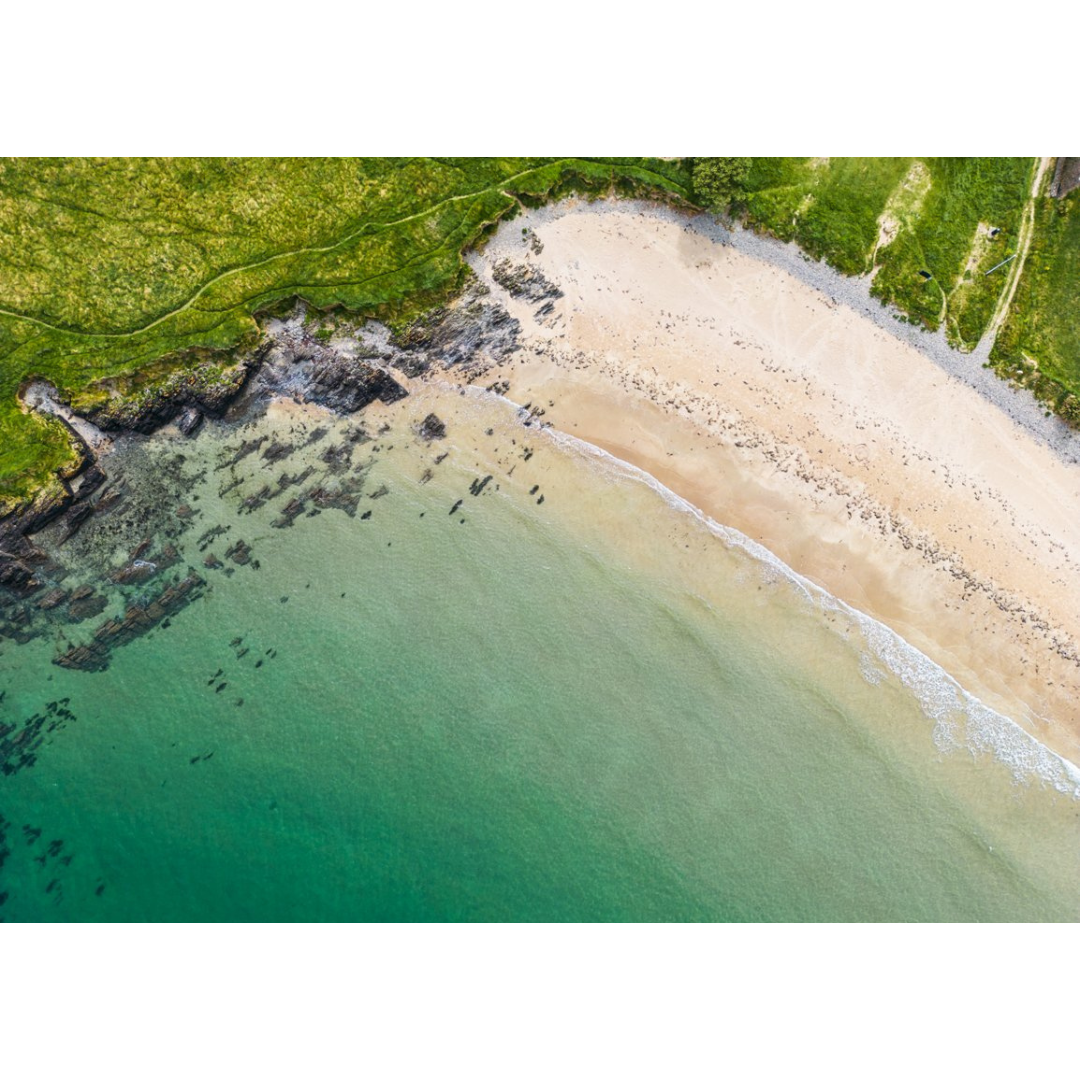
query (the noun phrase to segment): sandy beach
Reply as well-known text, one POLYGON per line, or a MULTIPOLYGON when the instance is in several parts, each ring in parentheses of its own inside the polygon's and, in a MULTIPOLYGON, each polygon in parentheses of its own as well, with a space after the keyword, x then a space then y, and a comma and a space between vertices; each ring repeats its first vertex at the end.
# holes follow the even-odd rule
MULTIPOLYGON (((507 397, 542 411, 540 418, 645 470, 715 519, 763 544, 801 574, 901 634, 991 707, 1011 717, 1053 750, 1080 764, 1080 568, 1080 467, 1071 460, 1080 439, 1041 417, 1034 402, 996 403, 1014 392, 987 384, 979 355, 934 357, 942 342, 887 321, 889 313, 845 303, 791 273, 793 249, 752 238, 753 244, 725 243, 723 232, 638 204, 570 205, 526 214, 505 226, 471 263, 477 274, 522 325, 521 350, 483 375, 483 382, 508 381, 507 397), (541 301, 510 293, 494 278, 530 266, 563 293, 541 301)), ((811 270, 858 294, 867 288, 815 265, 811 270)))

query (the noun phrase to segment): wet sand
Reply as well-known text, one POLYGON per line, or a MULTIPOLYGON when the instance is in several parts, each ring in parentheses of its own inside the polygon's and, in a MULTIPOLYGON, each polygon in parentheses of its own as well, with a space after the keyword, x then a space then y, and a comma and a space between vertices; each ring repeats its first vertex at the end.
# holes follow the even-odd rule
POLYGON ((484 375, 484 384, 506 379, 511 399, 545 411, 537 417, 644 469, 712 517, 759 541, 801 574, 900 633, 991 707, 1010 716, 1058 753, 1080 764, 1080 585, 1080 467, 1068 460, 1076 448, 1067 436, 1065 453, 1020 423, 909 341, 910 328, 895 333, 787 272, 790 249, 777 246, 776 261, 760 243, 751 256, 688 221, 636 204, 574 205, 527 214, 504 227, 473 263, 474 270, 522 324, 522 350, 484 375), (564 295, 541 303, 511 296, 491 275, 502 260, 535 268, 564 295))

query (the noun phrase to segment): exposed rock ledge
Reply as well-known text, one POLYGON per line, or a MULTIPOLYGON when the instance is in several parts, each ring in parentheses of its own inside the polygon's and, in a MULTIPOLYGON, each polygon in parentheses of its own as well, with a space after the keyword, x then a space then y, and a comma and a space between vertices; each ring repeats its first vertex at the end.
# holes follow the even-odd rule
POLYGON ((181 429, 190 434, 204 415, 219 417, 223 415, 261 361, 268 347, 264 344, 252 352, 241 353, 232 365, 222 368, 220 359, 209 359, 202 363, 175 372, 158 385, 126 398, 118 396, 83 411, 82 416, 103 431, 127 431, 148 434, 175 420, 181 420, 181 429))
MULTIPOLYGON (((194 435, 205 417, 222 417, 248 385, 251 398, 278 392, 343 413, 353 413, 376 401, 391 404, 409 393, 391 372, 400 371, 411 377, 455 365, 474 367, 477 372, 517 351, 520 325, 500 304, 490 302, 487 287, 475 282, 458 300, 425 316, 399 335, 391 335, 385 326, 370 322, 343 334, 329 334, 334 316, 310 318, 308 306, 299 301, 290 318, 266 320, 258 347, 236 351, 233 364, 222 368, 221 355, 205 354, 204 361, 174 372, 157 385, 123 397, 114 384, 103 384, 114 396, 78 412, 62 399, 53 385, 36 381, 23 389, 23 404, 61 419, 82 451, 79 464, 54 480, 31 501, 0 512, 0 585, 17 595, 26 595, 42 586, 33 569, 42 557, 28 538, 65 513, 68 537, 100 506, 104 508, 121 497, 120 491, 96 494, 106 478, 95 458, 112 444, 108 433, 149 434, 174 421, 184 435, 194 435)), ((521 280, 522 290, 544 289, 546 281, 521 280)), ((439 437, 434 427, 427 436, 439 437)))

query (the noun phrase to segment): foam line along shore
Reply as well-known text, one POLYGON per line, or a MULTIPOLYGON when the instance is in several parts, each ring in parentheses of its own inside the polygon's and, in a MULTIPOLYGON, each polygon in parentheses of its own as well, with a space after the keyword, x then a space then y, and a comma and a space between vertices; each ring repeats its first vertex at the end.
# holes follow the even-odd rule
MULTIPOLYGON (((706 514, 763 545, 799 574, 893 630, 993 710, 1004 714, 1072 763, 1080 762, 1080 617, 1070 599, 1080 588, 1080 469, 1075 462, 1076 437, 1051 420, 1045 430, 1024 412, 1008 415, 974 374, 965 382, 943 369, 936 337, 922 344, 909 327, 890 328, 790 273, 791 248, 759 242, 724 243, 725 234, 694 219, 638 203, 576 204, 535 211, 505 226, 471 264, 481 282, 521 325, 519 348, 496 362, 482 377, 556 426, 642 469, 706 514)), ((977 355, 950 359, 980 371, 977 355)))

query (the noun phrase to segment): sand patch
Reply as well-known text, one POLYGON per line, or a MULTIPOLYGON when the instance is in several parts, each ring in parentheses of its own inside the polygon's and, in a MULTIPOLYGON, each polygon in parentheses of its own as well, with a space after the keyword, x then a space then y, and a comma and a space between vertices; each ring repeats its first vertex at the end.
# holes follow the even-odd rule
POLYGON ((909 226, 918 215, 931 185, 931 177, 929 171, 921 161, 915 161, 905 176, 891 193, 881 214, 878 219, 879 231, 871 261, 872 263, 878 250, 891 244, 904 226, 909 226))

